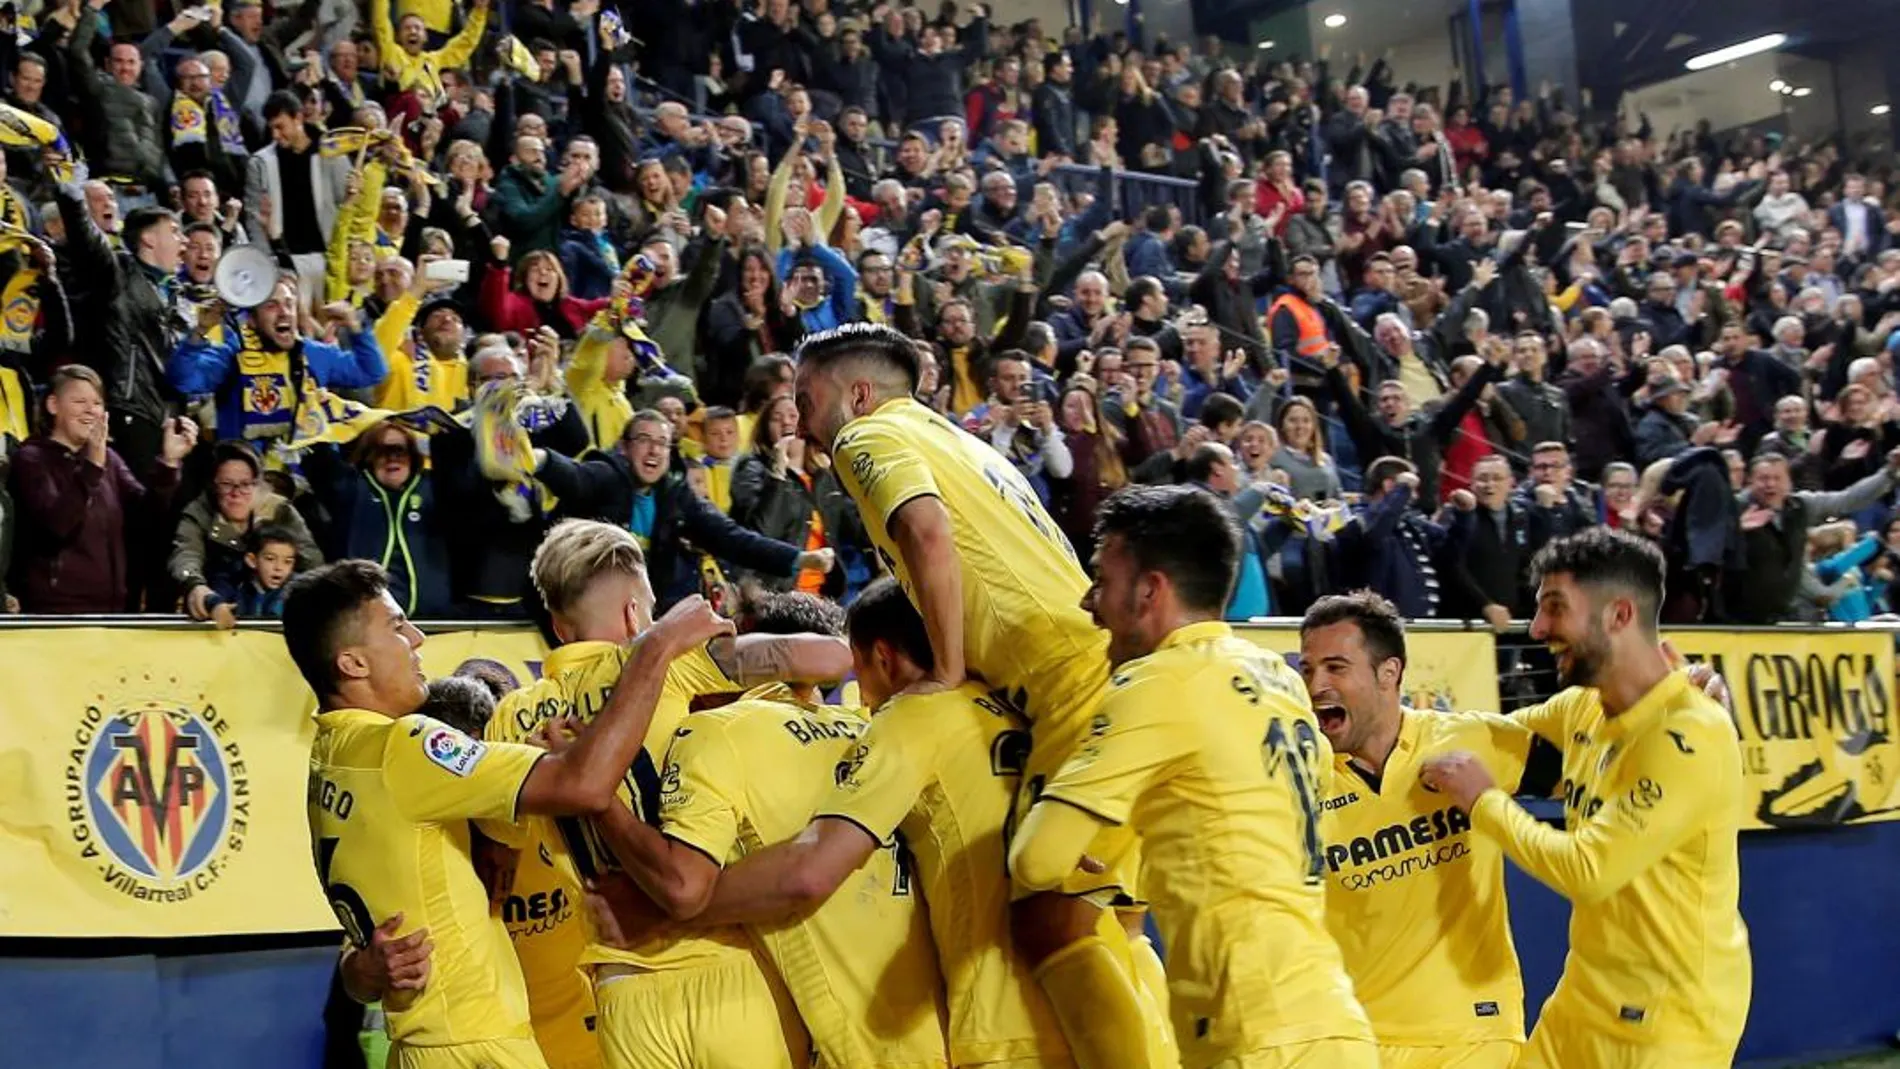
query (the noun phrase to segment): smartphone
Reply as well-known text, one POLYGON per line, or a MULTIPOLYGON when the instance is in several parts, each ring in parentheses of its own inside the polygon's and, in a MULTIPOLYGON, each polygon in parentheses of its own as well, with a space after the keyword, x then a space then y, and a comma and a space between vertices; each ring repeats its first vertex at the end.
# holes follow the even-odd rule
POLYGON ((212 17, 212 9, 207 5, 197 5, 186 9, 185 13, 200 22, 209 22, 212 17))
POLYGON ((433 261, 425 266, 425 279, 432 281, 450 281, 460 283, 468 282, 470 275, 470 262, 466 260, 453 259, 433 261))

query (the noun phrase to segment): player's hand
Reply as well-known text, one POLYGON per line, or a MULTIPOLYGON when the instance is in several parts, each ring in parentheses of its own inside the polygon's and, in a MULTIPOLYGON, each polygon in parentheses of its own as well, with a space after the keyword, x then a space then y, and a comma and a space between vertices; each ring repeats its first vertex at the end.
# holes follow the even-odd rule
POLYGON ((499 916, 513 887, 520 855, 518 851, 491 839, 476 830, 471 832, 471 864, 488 893, 491 913, 499 916))
POLYGON ((1465 751, 1454 751, 1428 759, 1421 768, 1420 778, 1427 789, 1449 795, 1459 807, 1469 814, 1480 795, 1496 785, 1490 774, 1474 755, 1465 751))
POLYGON ((736 634, 736 628, 731 620, 719 615, 704 598, 698 595, 690 595, 673 606, 646 634, 646 639, 657 643, 672 656, 677 656, 689 650, 700 647, 715 637, 736 634))
POLYGON ((357 995, 370 995, 374 1000, 394 991, 422 991, 430 977, 433 943, 425 927, 399 938, 396 933, 403 923, 404 915, 397 912, 375 929, 368 945, 348 956, 343 963, 347 990, 357 995))
POLYGON ((1735 713, 1732 693, 1725 679, 1710 662, 1688 662, 1671 641, 1664 639, 1661 644, 1661 650, 1672 669, 1684 670, 1692 684, 1708 697, 1724 706, 1731 713, 1735 713))
POLYGON ((584 898, 599 941, 604 945, 620 947, 630 946, 670 923, 648 896, 626 874, 612 873, 596 878, 585 889, 584 898))

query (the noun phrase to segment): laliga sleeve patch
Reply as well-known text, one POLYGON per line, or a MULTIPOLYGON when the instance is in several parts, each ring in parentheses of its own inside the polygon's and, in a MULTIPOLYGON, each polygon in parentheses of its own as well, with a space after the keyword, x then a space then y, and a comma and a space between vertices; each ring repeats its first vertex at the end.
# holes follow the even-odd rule
POLYGON ((423 741, 424 753, 428 760, 456 776, 463 777, 469 775, 486 753, 487 745, 451 728, 439 725, 426 732, 423 741))

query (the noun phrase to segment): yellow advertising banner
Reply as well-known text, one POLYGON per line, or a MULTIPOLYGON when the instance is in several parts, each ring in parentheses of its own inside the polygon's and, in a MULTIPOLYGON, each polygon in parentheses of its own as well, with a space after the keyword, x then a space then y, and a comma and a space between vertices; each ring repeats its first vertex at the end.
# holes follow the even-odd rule
MULTIPOLYGON (((1413 707, 1443 710, 1498 710, 1500 701, 1494 636, 1488 631, 1467 632, 1416 630, 1406 634, 1407 662, 1404 699, 1413 707)), ((1284 655, 1297 669, 1300 640, 1298 627, 1238 625, 1235 632, 1264 647, 1284 655)))
POLYGON ((1747 783, 1746 828, 1812 827, 1900 819, 1900 741, 1894 737, 1894 636, 1891 632, 1842 630, 1825 632, 1754 632, 1677 631, 1666 636, 1691 661, 1710 661, 1729 683, 1747 783))
MULTIPOLYGON (((0 936, 139 937, 333 930, 337 925, 314 874, 304 810, 314 701, 275 633, 94 629, 0 632, 0 869, 0 936)), ((422 650, 431 675, 448 674, 473 661, 527 683, 538 674, 544 646, 532 631, 432 635, 422 650)))

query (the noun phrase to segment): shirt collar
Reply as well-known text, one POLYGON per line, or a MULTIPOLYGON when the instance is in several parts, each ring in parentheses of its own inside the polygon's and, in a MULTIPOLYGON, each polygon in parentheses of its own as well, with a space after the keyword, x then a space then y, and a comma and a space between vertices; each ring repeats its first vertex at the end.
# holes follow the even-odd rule
POLYGON ((1613 736, 1626 736, 1634 733, 1658 718, 1664 712, 1681 704, 1692 686, 1685 671, 1671 672, 1622 713, 1613 717, 1605 715, 1606 730, 1613 736))
POLYGON ((565 672, 583 663, 606 656, 623 648, 617 643, 588 640, 567 643, 550 651, 543 665, 543 676, 550 676, 565 672))
POLYGON ((1232 636, 1232 629, 1226 622, 1219 620, 1210 620, 1185 625, 1168 634, 1157 646, 1157 651, 1183 645, 1232 636))

